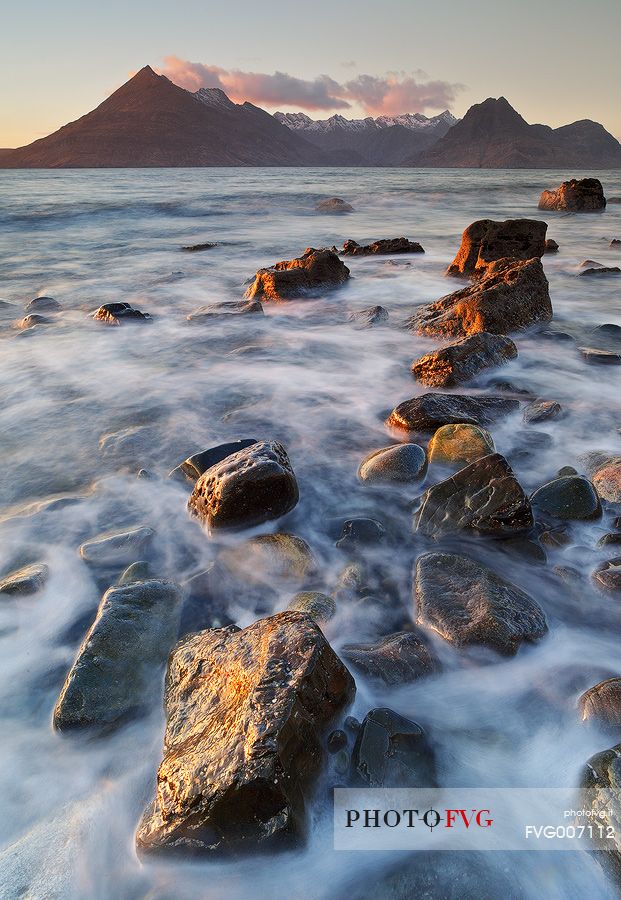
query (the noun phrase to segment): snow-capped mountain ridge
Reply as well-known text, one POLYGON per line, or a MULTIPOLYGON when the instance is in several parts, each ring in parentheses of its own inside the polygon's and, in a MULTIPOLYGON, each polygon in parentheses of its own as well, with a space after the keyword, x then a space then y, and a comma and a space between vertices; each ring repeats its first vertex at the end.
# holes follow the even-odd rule
POLYGON ((428 129, 433 129, 439 126, 453 126, 458 120, 450 111, 446 110, 436 116, 428 117, 420 113, 408 113, 392 116, 367 117, 363 119, 348 119, 338 113, 324 120, 314 120, 302 112, 294 113, 275 112, 274 116, 280 123, 295 131, 301 131, 327 133, 337 130, 341 130, 353 132, 388 128, 398 125, 413 131, 420 131, 428 129))

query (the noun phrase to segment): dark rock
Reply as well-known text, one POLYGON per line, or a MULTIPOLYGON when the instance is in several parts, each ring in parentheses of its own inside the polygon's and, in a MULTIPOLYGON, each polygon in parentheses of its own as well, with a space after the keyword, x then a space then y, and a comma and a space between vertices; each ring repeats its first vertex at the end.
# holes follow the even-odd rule
POLYGON ((346 550, 350 549, 354 550, 360 547, 382 542, 386 535, 386 529, 381 523, 374 519, 365 517, 357 518, 346 520, 343 525, 341 536, 335 545, 339 548, 346 550))
POLYGON ((85 561, 97 564, 115 563, 120 564, 128 564, 136 560, 144 549, 149 546, 155 534, 155 530, 147 526, 141 527, 121 532, 102 534, 83 543, 79 548, 80 555, 85 561))
POLYGON ((52 324, 53 320, 47 316, 37 313, 31 313, 23 318, 17 325, 17 327, 24 330, 40 325, 47 325, 52 324))
POLYGON ((414 518, 414 530, 434 538, 466 528, 485 534, 507 536, 529 530, 534 525, 530 504, 506 460, 499 454, 490 454, 471 463, 447 479, 432 486, 423 495, 421 505, 414 518))
POLYGON ((206 242, 204 243, 195 244, 181 247, 181 250, 187 252, 198 252, 212 249, 217 246, 217 242, 206 242))
POLYGON ((590 259, 586 259, 581 262, 579 268, 583 268, 583 269, 592 267, 603 268, 603 264, 597 261, 590 259))
POLYGON ((562 414, 562 406, 556 401, 537 399, 527 405, 524 410, 523 415, 524 422, 529 423, 536 423, 556 418, 562 414))
POLYGON ((621 247, 621 240, 619 239, 612 239, 609 246, 612 248, 617 247, 621 247))
POLYGON ((487 430, 475 425, 462 424, 444 425, 435 432, 429 444, 428 452, 430 462, 443 464, 463 466, 477 459, 495 452, 495 446, 491 435, 487 430))
POLYGON ((532 506, 544 514, 563 520, 589 520, 601 517, 602 511, 598 495, 590 481, 585 477, 578 475, 569 475, 554 479, 540 487, 532 494, 530 499, 532 506))
POLYGON ((264 315, 263 306, 259 300, 251 300, 247 301, 237 301, 216 303, 200 307, 186 317, 188 321, 194 323, 201 323, 216 318, 227 318, 252 314, 264 315))
POLYGON ((304 613, 317 622, 325 622, 330 620, 336 613, 336 605, 333 598, 323 593, 314 591, 303 591, 296 594, 288 605, 288 609, 304 613))
POLYGON ((597 326, 593 330, 593 334, 599 335, 610 336, 616 338, 621 338, 621 326, 611 323, 607 323, 597 326))
POLYGON ((349 321, 354 323, 359 328, 365 328, 384 323, 388 320, 389 316, 388 311, 383 307, 378 305, 352 312, 349 317, 349 321))
POLYGON ((386 424, 390 427, 406 430, 411 433, 436 431, 439 427, 449 424, 465 424, 484 425, 491 424, 519 408, 519 400, 490 396, 476 396, 436 393, 427 393, 421 396, 405 401, 395 408, 389 417, 386 424))
POLYGON ((347 202, 340 198, 334 197, 320 201, 316 204, 315 209, 318 212, 332 214, 337 214, 348 213, 354 211, 354 207, 347 202))
POLYGON ((608 593, 621 593, 621 557, 617 557, 606 561, 596 568, 592 575, 593 580, 597 587, 608 593))
POLYGON ((245 293, 247 299, 279 302, 294 298, 305 292, 318 288, 333 287, 341 284, 349 278, 350 271, 332 250, 308 248, 301 257, 291 260, 279 262, 268 268, 258 270, 253 283, 245 293))
POLYGON ((567 546, 572 543, 572 536, 567 526, 559 526, 551 528, 546 528, 539 536, 539 540, 544 546, 555 549, 567 546))
POLYGON ((570 466, 564 466, 560 468, 557 474, 560 477, 574 475, 578 475, 577 471, 574 467, 570 466))
POLYGON ((416 633, 409 631, 389 635, 372 644, 349 644, 342 647, 341 654, 352 667, 373 678, 378 679, 389 685, 402 684, 412 682, 437 670, 437 665, 429 650, 427 643, 416 633))
POLYGON ((358 477, 363 481, 369 483, 402 483, 406 484, 423 480, 427 471, 427 455, 424 449, 417 444, 409 443, 402 443, 374 451, 363 460, 358 469, 358 477))
POLYGON ((610 204, 621 204, 621 197, 618 197, 614 196, 616 197, 611 197, 607 198, 607 203, 610 204))
POLYGON ((540 259, 531 259, 526 261, 504 260, 489 264, 481 276, 465 287, 419 309, 406 323, 409 330, 417 334, 441 337, 451 336, 458 337, 484 332, 503 335, 515 330, 523 329, 537 323, 548 322, 552 319, 552 309, 547 281, 540 259))
POLYGON ((599 276, 617 274, 621 273, 621 268, 617 267, 611 267, 599 266, 601 267, 586 268, 577 274, 581 277, 584 276, 599 276))
POLYGON ((169 477, 184 481, 195 483, 202 474, 208 469, 237 452, 259 442, 255 439, 242 439, 236 441, 228 442, 199 452, 191 456, 169 473, 169 477))
POLYGON ((606 203, 601 182, 595 178, 588 178, 579 180, 575 179, 563 182, 556 190, 543 190, 538 205, 538 209, 549 210, 565 210, 575 212, 586 212, 597 211, 605 209, 606 203))
POLYGON ((100 306, 93 315, 93 318, 106 324, 117 326, 127 322, 145 322, 152 321, 150 314, 142 312, 136 309, 132 308, 130 304, 120 302, 118 303, 110 303, 100 306))
POLYGON ((417 560, 415 573, 414 590, 417 613, 417 624, 430 628, 458 647, 469 645, 485 645, 505 655, 514 655, 522 642, 532 642, 542 637, 547 631, 545 614, 537 602, 526 593, 488 568, 467 557, 444 553, 427 553, 417 560))
POLYGON ((358 783, 372 788, 393 787, 411 787, 420 788, 437 786, 437 780, 434 756, 426 735, 421 726, 387 708, 377 708, 371 710, 365 717, 357 736, 352 756, 352 776, 358 783))
POLYGON ((159 672, 163 667, 177 634, 181 595, 179 588, 171 582, 152 580, 110 588, 103 596, 96 617, 79 650, 75 661, 66 679, 54 711, 54 727, 60 730, 86 727, 99 729, 110 728, 130 716, 144 712, 151 704, 159 684, 159 672))
POLYGON ((417 380, 428 386, 437 387, 450 387, 469 380, 487 368, 499 366, 517 357, 517 349, 512 340, 502 335, 490 334, 486 332, 479 332, 426 354, 412 363, 412 373, 417 380))
POLYGON ((420 243, 413 242, 403 236, 391 239, 384 239, 378 240, 368 245, 363 246, 351 239, 344 242, 342 251, 342 255, 358 256, 377 255, 387 255, 409 253, 424 253, 424 250, 420 243))
POLYGON ((503 259, 526 260, 543 257, 546 247, 546 238, 547 224, 541 221, 526 219, 515 219, 501 222, 489 220, 480 220, 469 225, 463 233, 460 249, 447 271, 448 275, 470 276, 482 273, 490 263, 503 259))
POLYGON ((358 733, 361 727, 361 723, 353 716, 347 716, 344 721, 344 725, 347 730, 354 734, 358 733))
POLYGON ((583 721, 594 721, 606 727, 621 727, 621 677, 614 677, 600 682, 592 687, 582 694, 578 701, 579 710, 583 721))
POLYGON ((329 753, 334 754, 346 748, 348 743, 348 739, 346 734, 343 730, 339 729, 330 733, 327 740, 327 748, 329 753))
POLYGON ((323 758, 324 729, 355 693, 355 683, 318 628, 308 617, 296 612, 285 612, 256 622, 242 631, 234 626, 189 635, 174 648, 169 661, 165 693, 166 727, 163 759, 158 769, 156 797, 144 814, 137 833, 138 850, 203 853, 272 846, 302 836, 305 829, 305 801, 320 770, 323 758))
POLYGON ((149 563, 141 560, 133 563, 128 567, 126 568, 117 581, 117 585, 122 585, 131 584, 140 581, 146 581, 150 579, 151 575, 149 563))
POLYGON ((621 532, 610 532, 601 536, 597 542, 597 547, 603 547, 613 545, 621 545, 621 532))
POLYGON ((580 347, 580 353, 585 361, 592 364, 617 365, 621 364, 621 354, 613 351, 597 349, 598 348, 580 347))
POLYGON ((0 594, 11 595, 31 595, 36 593, 44 587, 49 575, 49 569, 47 565, 40 563, 35 563, 21 568, 6 575, 0 579, 0 594))
POLYGON ((545 242, 545 248, 544 253, 555 253, 559 251, 559 244, 553 239, 548 238, 545 242))
POLYGON ((207 469, 200 477, 188 502, 188 509, 210 528, 245 528, 278 518, 288 512, 297 504, 299 496, 297 482, 285 449, 279 442, 261 441, 231 455, 207 469))
POLYGON ((619 785, 621 781, 621 743, 612 748, 596 754, 588 760, 580 780, 583 791, 577 798, 578 808, 587 810, 590 814, 584 821, 595 825, 586 834, 595 857, 602 867, 613 880, 616 888, 613 892, 613 896, 618 896, 618 888, 621 881, 621 837, 619 829, 621 818, 621 805, 619 801, 619 785))
POLYGON ((33 299, 25 305, 25 313, 33 313, 57 311, 62 308, 60 303, 52 297, 44 296, 40 296, 33 299))

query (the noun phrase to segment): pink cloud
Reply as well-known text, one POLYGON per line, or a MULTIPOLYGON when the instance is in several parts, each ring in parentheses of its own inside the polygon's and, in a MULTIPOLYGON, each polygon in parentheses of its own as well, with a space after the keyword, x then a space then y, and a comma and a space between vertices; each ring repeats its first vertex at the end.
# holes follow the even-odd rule
POLYGON ((385 76, 361 75, 343 84, 324 74, 312 79, 303 79, 278 71, 271 74, 230 70, 216 66, 186 61, 174 56, 167 56, 162 67, 158 71, 180 86, 192 91, 205 87, 220 87, 235 102, 248 101, 269 107, 291 107, 312 111, 346 109, 355 103, 368 114, 376 115, 409 112, 423 112, 427 109, 443 109, 453 105, 456 95, 464 86, 443 81, 423 81, 405 73, 390 73, 385 76))

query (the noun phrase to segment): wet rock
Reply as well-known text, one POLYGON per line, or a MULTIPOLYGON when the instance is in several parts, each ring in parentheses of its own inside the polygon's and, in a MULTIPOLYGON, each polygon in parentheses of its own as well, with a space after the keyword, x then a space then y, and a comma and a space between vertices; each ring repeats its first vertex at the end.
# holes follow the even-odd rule
POLYGON ((316 204, 315 209, 318 212, 330 214, 337 214, 348 213, 354 211, 354 207, 347 202, 340 198, 334 197, 320 201, 316 204))
POLYGON ((621 503, 621 456, 608 458, 595 468, 592 478, 593 484, 600 498, 611 503, 621 503))
POLYGON ((595 178, 588 178, 580 180, 572 179, 561 183, 559 187, 553 190, 543 190, 537 208, 545 210, 565 210, 575 212, 586 212, 597 211, 605 209, 606 203, 601 182, 595 178))
POLYGON ((469 380, 487 368, 500 366, 517 356, 517 349, 512 340, 502 335, 490 334, 486 332, 479 332, 424 355, 412 363, 412 373, 417 380, 428 386, 439 387, 450 387, 469 380))
POLYGON ((586 276, 601 276, 612 275, 621 273, 621 268, 617 267, 613 267, 597 266, 599 267, 586 268, 579 272, 579 277, 586 276))
POLYGON ((578 701, 578 705, 583 721, 594 721, 605 727, 621 727, 621 677, 613 677, 600 682, 589 689, 581 695, 578 701))
POLYGON ((554 239, 548 238, 545 242, 545 248, 544 253, 555 253, 559 251, 559 245, 554 239))
POLYGON ((94 319, 108 325, 118 326, 124 323, 139 323, 152 321, 150 314, 142 312, 133 308, 130 304, 121 302, 117 303, 110 303, 100 306, 93 315, 94 319))
POLYGON ((25 330, 35 326, 52 324, 53 320, 48 316, 37 313, 31 313, 17 323, 17 327, 25 330))
POLYGON ((596 568, 592 575, 593 581, 597 587, 608 593, 613 593, 617 594, 621 592, 621 557, 617 557, 606 561, 596 568))
POLYGON ((152 704, 159 684, 159 675, 177 635, 181 593, 177 585, 166 581, 151 580, 110 588, 101 600, 96 617, 79 650, 75 661, 66 679, 54 711, 53 726, 62 731, 77 728, 110 728, 128 717, 142 713, 152 704))
POLYGON ((593 267, 602 268, 603 264, 597 261, 591 259, 587 259, 580 262, 579 268, 583 269, 593 267))
POLYGON ((594 328, 593 333, 597 335, 609 336, 616 338, 621 338, 621 326, 611 323, 605 323, 594 328))
POLYGON ((348 743, 347 735, 342 729, 337 729, 330 733, 327 740, 327 748, 329 753, 334 754, 346 748, 348 743))
POLYGON ((360 517, 347 520, 344 522, 341 536, 336 543, 337 547, 344 550, 353 550, 383 541, 386 535, 386 530, 382 523, 374 519, 365 517, 360 517))
POLYGON ((537 489, 530 497, 531 505, 543 514, 563 520, 589 520, 601 517, 602 511, 598 495, 590 481, 585 477, 578 475, 569 475, 554 479, 537 489))
POLYGON ((378 305, 352 312, 349 317, 349 321, 355 324, 359 328, 365 328, 384 323, 388 320, 389 316, 388 311, 383 307, 378 305))
POLYGON ((435 463, 461 466, 495 452, 494 442, 490 432, 476 425, 464 424, 452 424, 442 426, 434 434, 430 442, 428 450, 430 462, 435 463))
POLYGON ((621 364, 621 354, 613 351, 597 349, 598 348, 580 347, 580 353, 585 361, 592 364, 615 365, 621 364))
POLYGON ((36 593, 44 587, 49 575, 49 570, 48 566, 42 563, 36 563, 22 567, 4 576, 0 580, 0 594, 9 595, 31 595, 36 593))
POLYGON ((621 247, 621 240, 619 239, 612 239, 610 242, 609 246, 612 248, 621 247))
POLYGON ((415 574, 414 591, 417 614, 416 623, 435 631, 448 641, 459 647, 470 645, 485 645, 504 655, 514 655, 522 643, 535 641, 547 633, 546 617, 538 603, 525 592, 493 571, 468 557, 444 553, 427 553, 417 560, 415 574))
POLYGON ((52 312, 62 309, 61 305, 58 301, 51 297, 45 296, 40 296, 32 299, 25 307, 25 312, 28 313, 52 312))
POLYGON ((419 309, 406 323, 409 330, 419 335, 459 337, 484 332, 503 335, 538 323, 549 322, 552 317, 552 309, 546 277, 539 258, 524 261, 502 260, 489 264, 481 276, 467 286, 419 309))
POLYGON ((489 264, 502 259, 525 260, 542 257, 545 251, 547 224, 541 221, 526 219, 516 219, 500 222, 489 220, 480 220, 469 225, 463 233, 460 249, 447 271, 449 275, 472 276, 485 271, 489 264))
POLYGON ((187 316, 188 321, 194 323, 200 323, 216 318, 227 318, 252 314, 264 315, 263 306, 259 300, 251 300, 247 301, 237 301, 216 303, 200 307, 187 316))
POLYGON ((621 532, 609 532, 600 537, 597 543, 597 547, 604 547, 614 545, 621 545, 621 532))
POLYGON ((579 474, 575 468, 571 466, 563 466, 558 471, 557 475, 560 477, 579 474))
POLYGON ((308 248, 301 257, 276 263, 272 267, 258 270, 253 283, 246 292, 246 298, 278 302, 294 298, 305 292, 320 288, 334 287, 346 281, 351 273, 333 250, 308 248))
POLYGON ((471 463, 447 479, 432 486, 423 495, 421 505, 414 518, 414 530, 433 538, 468 528, 484 534, 508 536, 528 530, 534 525, 530 504, 508 463, 501 454, 490 454, 471 463))
POLYGON ((124 428, 102 435, 99 441, 99 449, 104 457, 132 464, 149 455, 158 440, 158 433, 153 427, 137 425, 124 428))
POLYGON ((567 546, 572 543, 572 536, 567 526, 557 526, 552 528, 546 528, 539 536, 539 540, 543 545, 552 549, 556 549, 567 546))
POLYGON ((449 424, 465 424, 484 425, 491 424, 517 410, 520 404, 518 400, 500 397, 479 395, 475 396, 437 393, 428 393, 403 402, 396 407, 387 420, 386 425, 405 430, 411 433, 436 431, 439 427, 449 424))
POLYGON ((558 402, 554 401, 540 399, 536 399, 527 405, 524 410, 523 415, 524 422, 531 424, 558 418, 562 413, 562 407, 558 402))
POLYGON ((363 481, 369 483, 380 483, 387 482, 408 484, 422 480, 425 476, 427 469, 427 455, 424 449, 417 444, 409 443, 403 443, 373 451, 363 460, 358 469, 358 477, 363 481))
POLYGON ((117 585, 123 585, 130 584, 141 581, 146 581, 150 579, 151 575, 149 563, 146 561, 141 560, 133 563, 125 569, 117 581, 117 585))
POLYGON ((372 678, 381 680, 388 685, 405 684, 432 673, 437 670, 437 664, 430 652, 427 644, 418 634, 408 631, 389 635, 372 644, 348 644, 342 647, 341 655, 353 668, 372 678))
POLYGON ((305 829, 305 801, 322 766, 325 727, 355 695, 354 681, 316 626, 305 614, 286 612, 258 621, 242 631, 235 627, 208 630, 186 637, 174 648, 169 661, 165 693, 166 727, 163 759, 158 769, 156 797, 145 813, 136 833, 138 850, 200 853, 269 847, 303 836, 305 829))
POLYGON ((375 708, 366 715, 357 736, 351 762, 352 777, 359 784, 373 788, 392 787, 437 787, 437 780, 434 756, 426 735, 420 725, 387 708, 375 708))
POLYGON ((102 534, 83 543, 79 548, 80 555, 85 561, 96 564, 114 563, 125 564, 133 562, 150 544, 155 534, 155 530, 147 526, 120 532, 102 534))
POLYGON ((182 246, 180 250, 187 252, 199 252, 208 250, 212 249, 217 246, 217 242, 205 242, 203 243, 198 243, 198 244, 182 246))
POLYGON ((314 591, 303 591, 296 594, 288 605, 288 609, 294 610, 305 614, 318 623, 329 621, 336 613, 336 605, 333 598, 323 593, 314 591))
POLYGON ((317 563, 307 542, 295 535, 286 533, 274 533, 254 537, 235 546, 226 548, 218 555, 218 562, 224 565, 238 577, 251 584, 273 584, 277 582, 302 582, 313 574, 317 568, 317 563))
POLYGON ((297 482, 286 451, 280 443, 273 441, 260 441, 227 457, 204 472, 197 482, 188 503, 188 509, 211 529, 228 528, 245 528, 284 516, 297 504, 299 496, 297 482))
POLYGON ((618 895, 618 887, 621 882, 621 839, 620 835, 621 807, 619 800, 619 785, 621 781, 621 743, 611 748, 596 754, 589 759, 582 773, 580 783, 583 790, 578 798, 579 808, 589 810, 590 817, 584 821, 597 824, 587 833, 594 856, 615 883, 614 897, 618 895))
POLYGON ((368 245, 362 246, 355 241, 350 239, 345 241, 343 246, 342 255, 358 256, 377 255, 388 255, 408 253, 424 253, 424 250, 420 243, 413 242, 404 237, 399 237, 395 238, 378 240, 368 245))
POLYGON ((205 471, 228 457, 257 443, 257 439, 241 439, 216 446, 199 452, 191 456, 169 473, 169 477, 182 481, 196 482, 205 471))

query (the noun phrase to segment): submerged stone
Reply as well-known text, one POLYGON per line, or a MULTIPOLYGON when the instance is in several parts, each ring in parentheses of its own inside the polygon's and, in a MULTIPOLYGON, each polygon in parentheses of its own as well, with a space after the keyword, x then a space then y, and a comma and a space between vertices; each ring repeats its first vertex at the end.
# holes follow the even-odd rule
POLYGON ((396 787, 437 787, 437 779, 434 755, 424 730, 420 725, 387 708, 377 708, 371 710, 365 717, 357 734, 351 762, 352 777, 359 784, 373 788, 396 787))
POLYGON ((49 576, 49 570, 48 566, 42 563, 35 563, 23 567, 4 576, 0 580, 0 594, 11 595, 30 595, 36 593, 43 588, 49 576))
POLYGON ((373 678, 378 679, 389 685, 409 683, 434 672, 438 667, 425 641, 417 634, 412 631, 407 631, 389 635, 372 644, 347 644, 342 647, 341 653, 345 660, 354 668, 373 678))
POLYGON ((441 426, 449 424, 465 424, 484 425, 491 424, 517 410, 520 404, 518 400, 500 397, 479 395, 475 396, 439 393, 427 393, 399 404, 390 415, 386 423, 389 427, 393 427, 413 433, 434 431, 441 426))
POLYGON ((113 563, 128 564, 135 560, 150 544, 155 534, 155 529, 146 526, 125 531, 113 533, 104 533, 83 543, 80 547, 80 555, 85 561, 97 564, 113 563))

